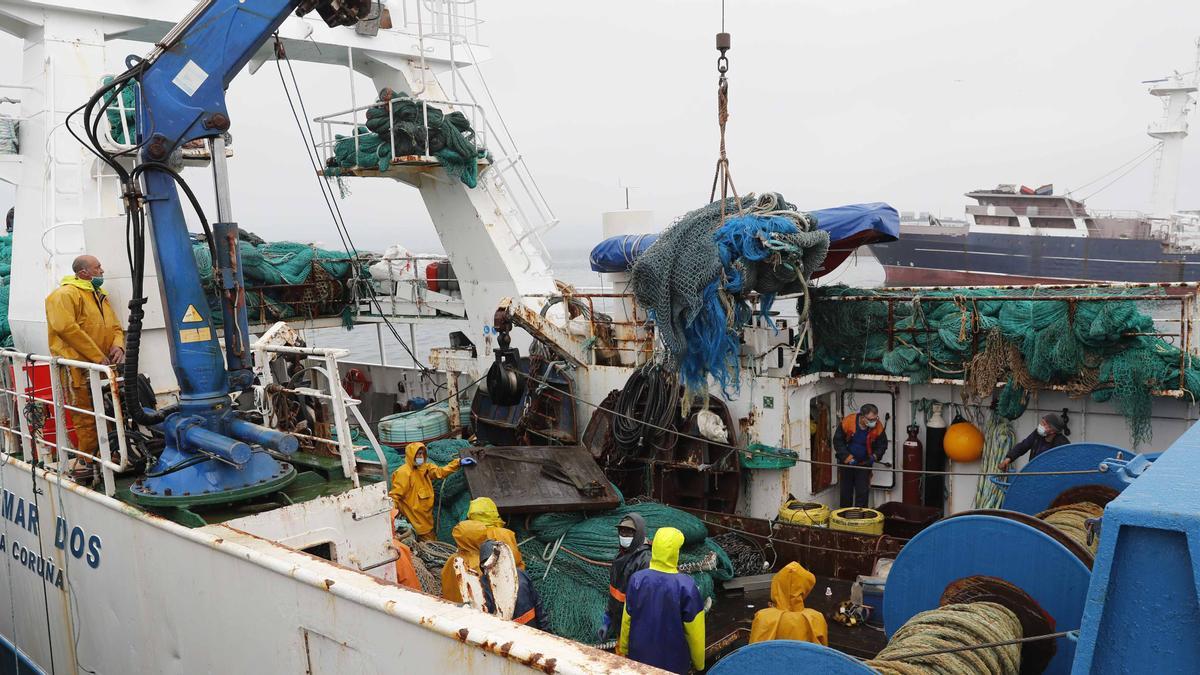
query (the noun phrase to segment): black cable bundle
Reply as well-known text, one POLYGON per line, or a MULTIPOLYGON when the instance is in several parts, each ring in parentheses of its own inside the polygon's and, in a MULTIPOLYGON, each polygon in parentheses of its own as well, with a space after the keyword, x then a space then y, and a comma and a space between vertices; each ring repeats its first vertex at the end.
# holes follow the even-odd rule
POLYGON ((676 374, 657 364, 647 364, 636 370, 627 381, 617 401, 616 410, 619 414, 612 416, 612 426, 614 439, 620 450, 629 451, 657 443, 671 423, 675 421, 681 394, 681 384, 676 374))

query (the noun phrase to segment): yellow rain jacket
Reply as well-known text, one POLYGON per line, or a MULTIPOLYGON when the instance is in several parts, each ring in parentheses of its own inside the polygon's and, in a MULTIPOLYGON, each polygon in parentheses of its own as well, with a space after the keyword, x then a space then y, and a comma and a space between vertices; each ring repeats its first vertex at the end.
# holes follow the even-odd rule
POLYGON ((828 646, 828 630, 826 620, 819 611, 805 607, 805 599, 816 583, 815 576, 797 562, 790 562, 772 578, 771 593, 772 607, 760 610, 754 615, 749 643, 771 640, 799 640, 828 646))
POLYGON ((458 547, 457 553, 449 558, 445 564, 441 573, 442 591, 442 597, 453 602, 460 603, 464 601, 461 595, 457 578, 454 572, 454 560, 461 558, 467 568, 478 573, 480 569, 480 548, 488 538, 486 533, 487 529, 483 524, 472 520, 465 520, 456 525, 452 531, 453 537, 458 547))
POLYGON ((470 501, 468 512, 468 519, 484 524, 487 528, 486 539, 493 539, 505 543, 512 552, 518 569, 525 569, 521 553, 517 545, 517 539, 514 532, 504 527, 505 523, 500 517, 494 501, 488 497, 479 497, 470 501))
POLYGON ((411 525, 415 534, 421 538, 433 531, 434 523, 432 513, 434 502, 433 480, 444 478, 458 470, 460 466, 460 460, 456 458, 444 466, 437 466, 426 457, 425 463, 418 467, 415 463, 417 452, 425 449, 425 444, 417 442, 408 444, 405 449, 406 463, 392 474, 392 485, 389 493, 394 505, 411 525))
POLYGON ((703 670, 705 658, 705 622, 704 601, 691 577, 678 572, 679 552, 686 538, 676 527, 662 527, 656 533, 653 540, 651 566, 632 575, 628 586, 616 653, 637 661, 676 673, 686 673, 688 669, 703 670))
MULTIPOLYGON (((124 332, 104 290, 94 288, 90 280, 79 279, 72 274, 63 278, 59 287, 45 299, 49 348, 53 356, 100 364, 104 362, 113 346, 124 348, 124 332)), ((75 447, 82 452, 94 456, 98 450, 98 437, 95 418, 89 414, 68 410, 67 415, 75 431, 75 447)), ((77 368, 64 368, 67 380, 69 404, 83 410, 93 410, 93 403, 87 371, 77 368)))
POLYGON ((105 360, 112 346, 124 347, 124 332, 103 288, 95 289, 90 280, 81 280, 71 274, 63 278, 59 287, 46 298, 45 303, 50 353, 55 356, 99 364, 105 360))

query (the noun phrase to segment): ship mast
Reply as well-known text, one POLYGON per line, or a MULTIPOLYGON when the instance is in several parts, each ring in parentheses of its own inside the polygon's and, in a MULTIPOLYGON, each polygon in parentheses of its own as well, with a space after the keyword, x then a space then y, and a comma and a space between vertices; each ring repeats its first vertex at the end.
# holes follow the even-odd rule
POLYGON ((1196 39, 1197 52, 1196 63, 1191 71, 1183 73, 1176 72, 1172 76, 1152 82, 1149 91, 1151 95, 1162 99, 1164 112, 1162 119, 1151 123, 1147 131, 1148 135, 1161 141, 1156 168, 1153 192, 1152 213, 1155 218, 1169 219, 1175 210, 1183 141, 1188 133, 1187 117, 1194 107, 1195 101, 1192 94, 1197 92, 1200 81, 1200 39, 1196 39))

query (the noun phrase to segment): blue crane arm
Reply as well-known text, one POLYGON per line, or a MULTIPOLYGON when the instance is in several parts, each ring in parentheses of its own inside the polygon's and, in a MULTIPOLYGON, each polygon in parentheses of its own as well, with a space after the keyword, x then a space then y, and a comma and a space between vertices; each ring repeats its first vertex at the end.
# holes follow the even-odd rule
MULTIPOLYGON (((298 5, 298 0, 259 0, 255 2, 213 0, 180 25, 140 75, 139 129, 144 130, 142 156, 149 163, 164 162, 177 147, 192 140, 219 136, 231 126, 225 98, 228 84, 298 5)), ((221 302, 227 339, 224 364, 206 297, 194 259, 177 185, 171 174, 149 169, 144 175, 158 268, 163 274, 163 287, 173 367, 180 386, 182 402, 208 405, 230 393, 230 373, 234 374, 234 389, 241 389, 249 384, 250 353, 246 340, 248 324, 240 264, 232 264, 221 270, 221 302)), ((219 259, 237 263, 236 224, 217 223, 214 246, 219 259), (232 241, 222 234, 233 231, 232 241)))
MULTIPOLYGON (((236 225, 230 213, 223 135, 231 124, 224 95, 229 84, 293 10, 302 15, 315 9, 330 26, 352 24, 372 6, 370 0, 204 0, 142 61, 131 58, 128 65, 139 83, 140 166, 123 176, 127 200, 140 199, 149 209, 155 254, 161 282, 172 363, 181 390, 178 410, 157 420, 141 419, 144 424, 161 421, 167 442, 153 470, 132 488, 134 499, 152 507, 237 500, 280 489, 295 477, 295 469, 249 447, 256 444, 284 454, 297 451, 297 437, 243 421, 231 408, 229 392, 246 390, 252 383, 248 320, 236 225), (213 163, 218 207, 211 233, 225 333, 224 361, 192 249, 178 190, 186 182, 166 165, 173 151, 194 139, 213 139, 213 163), (143 178, 142 194, 138 196, 135 179, 143 178)), ((127 377, 136 371, 144 297, 131 301, 127 377)), ((135 253, 135 295, 140 295, 140 253, 135 253)))

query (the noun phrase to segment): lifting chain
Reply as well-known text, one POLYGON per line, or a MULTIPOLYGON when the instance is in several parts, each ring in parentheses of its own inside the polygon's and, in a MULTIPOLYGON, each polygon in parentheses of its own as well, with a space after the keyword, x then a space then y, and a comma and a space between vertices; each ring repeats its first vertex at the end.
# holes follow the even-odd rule
MULTIPOLYGON (((723 31, 716 35, 716 47, 719 52, 717 63, 718 79, 717 106, 719 130, 719 153, 710 194, 710 202, 715 201, 717 197, 718 184, 720 188, 721 210, 721 223, 724 223, 726 216, 726 202, 731 192, 740 213, 742 209, 741 200, 732 179, 726 147, 726 127, 729 115, 728 110, 728 81, 726 76, 729 66, 728 58, 726 53, 731 47, 731 35, 723 31)), ((723 7, 722 10, 722 30, 724 26, 723 7)))

